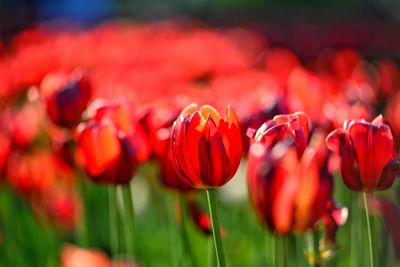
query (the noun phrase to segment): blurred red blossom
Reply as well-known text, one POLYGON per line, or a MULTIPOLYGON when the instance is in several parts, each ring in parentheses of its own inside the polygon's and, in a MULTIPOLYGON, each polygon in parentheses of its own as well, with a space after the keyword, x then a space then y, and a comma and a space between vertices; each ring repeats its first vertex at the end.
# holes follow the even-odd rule
POLYGON ((60 262, 60 267, 111 267, 112 263, 105 253, 98 250, 92 249, 87 249, 81 248, 71 245, 66 245, 61 249, 60 262))
POLYGON ((50 73, 45 76, 42 81, 40 87, 46 103, 47 113, 51 120, 57 125, 64 127, 70 128, 77 125, 81 120, 82 113, 86 108, 91 96, 92 88, 88 77, 80 70, 76 70, 69 74, 60 72, 56 73, 50 73))

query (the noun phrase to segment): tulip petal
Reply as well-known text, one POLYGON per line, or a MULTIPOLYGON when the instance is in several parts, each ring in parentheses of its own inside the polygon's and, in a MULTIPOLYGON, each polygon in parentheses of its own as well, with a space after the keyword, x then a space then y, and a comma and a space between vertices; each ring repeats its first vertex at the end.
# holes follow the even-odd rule
MULTIPOLYGON (((208 119, 207 124, 209 128, 209 160, 211 164, 212 172, 212 180, 210 185, 218 186, 222 185, 234 175, 230 176, 231 172, 230 163, 229 158, 219 131, 213 120, 208 119)), ((234 171, 236 172, 236 168, 234 171)))
POLYGON ((326 142, 329 149, 339 154, 341 158, 340 169, 340 173, 345 184, 351 189, 355 191, 362 191, 363 185, 360 177, 358 164, 356 152, 354 150, 352 141, 349 135, 345 130, 341 129, 336 129, 330 133, 326 139, 326 142))
POLYGON ((395 178, 399 175, 400 171, 400 160, 396 159, 391 161, 387 164, 383 170, 381 178, 376 186, 377 190, 385 190, 391 187, 393 183, 395 178))
POLYGON ((85 125, 83 130, 82 128, 78 141, 79 150, 80 149, 85 157, 86 165, 87 170, 90 175, 96 175, 100 173, 110 165, 119 155, 121 150, 116 133, 114 128, 111 124, 105 123, 100 124, 93 124, 85 125))

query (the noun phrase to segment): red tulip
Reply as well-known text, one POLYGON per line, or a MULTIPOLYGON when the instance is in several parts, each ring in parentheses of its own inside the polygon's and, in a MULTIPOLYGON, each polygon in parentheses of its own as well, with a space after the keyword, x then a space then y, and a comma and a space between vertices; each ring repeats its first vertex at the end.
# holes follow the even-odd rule
POLYGON ((82 163, 88 175, 94 182, 112 184, 124 184, 130 181, 136 168, 137 163, 136 152, 135 148, 124 132, 120 130, 108 119, 104 119, 99 122, 95 121, 91 121, 78 125, 78 135, 77 140, 79 153, 82 157, 82 163))
POLYGON ((309 132, 309 121, 306 115, 302 112, 297 112, 292 114, 286 115, 276 115, 273 119, 266 122, 257 130, 249 128, 247 134, 252 140, 254 142, 263 144, 264 148, 269 148, 277 142, 282 140, 286 137, 290 137, 294 139, 297 149, 297 154, 301 155, 304 151, 306 149, 309 132))
POLYGON ((131 105, 128 101, 120 100, 114 101, 110 101, 103 99, 98 99, 93 102, 87 110, 88 116, 92 121, 99 123, 106 118, 110 120, 115 126, 117 130, 123 132, 129 140, 134 146, 136 151, 136 159, 140 162, 147 160, 151 152, 151 145, 147 136, 139 119, 136 115, 131 105))
POLYGON ((248 164, 248 189, 251 202, 260 220, 265 223, 274 231, 279 234, 287 234, 293 232, 304 231, 312 227, 327 211, 327 206, 332 197, 333 184, 332 177, 328 171, 328 154, 323 142, 322 132, 318 132, 314 134, 309 146, 307 146, 308 126, 307 117, 302 113, 278 116, 264 124, 252 137, 252 144, 249 151, 248 164))
POLYGON ((355 120, 345 121, 343 128, 339 128, 330 133, 326 140, 329 149, 338 153, 341 158, 340 171, 344 183, 351 189, 355 191, 366 191, 385 190, 392 186, 396 174, 400 169, 400 163, 397 159, 398 154, 397 143, 397 139, 388 122, 384 121, 383 116, 378 116, 370 123, 363 120, 355 120))
POLYGON ((239 165, 242 154, 242 147, 240 139, 240 132, 236 115, 233 109, 229 106, 227 107, 224 120, 220 115, 213 107, 206 105, 199 108, 196 104, 191 104, 184 109, 174 123, 172 137, 172 152, 175 168, 185 181, 197 189, 218 187, 228 182, 236 172, 239 165))
POLYGON ((82 113, 86 108, 91 96, 92 90, 90 81, 86 75, 79 71, 75 71, 69 75, 62 73, 56 73, 48 74, 43 80, 41 84, 41 89, 46 101, 47 112, 50 118, 56 125, 69 128, 76 126, 81 120, 82 113))

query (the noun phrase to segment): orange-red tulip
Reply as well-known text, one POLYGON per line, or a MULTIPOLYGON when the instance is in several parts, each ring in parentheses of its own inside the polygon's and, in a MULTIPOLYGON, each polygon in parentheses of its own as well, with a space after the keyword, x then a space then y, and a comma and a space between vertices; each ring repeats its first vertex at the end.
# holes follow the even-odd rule
POLYGON ((104 99, 96 99, 89 107, 87 111, 90 120, 99 123, 104 119, 112 121, 118 131, 124 133, 124 134, 134 146, 136 151, 136 159, 140 162, 147 160, 151 152, 151 146, 149 139, 144 130, 141 122, 130 103, 130 102, 122 100, 111 101, 104 99))
POLYGON ((79 153, 81 154, 83 162, 82 162, 87 174, 94 182, 110 184, 124 184, 130 181, 136 168, 137 163, 136 152, 135 148, 124 132, 120 131, 109 119, 104 119, 100 122, 92 121, 78 125, 78 135, 77 140, 79 153))
POLYGON ((184 109, 174 123, 172 137, 172 152, 175 169, 187 183, 198 189, 205 188, 211 188, 221 186, 228 182, 236 172, 239 165, 242 154, 242 149, 240 132, 236 115, 233 109, 229 105, 226 110, 225 118, 221 118, 220 114, 212 107, 208 105, 199 107, 195 104, 191 104, 184 109))

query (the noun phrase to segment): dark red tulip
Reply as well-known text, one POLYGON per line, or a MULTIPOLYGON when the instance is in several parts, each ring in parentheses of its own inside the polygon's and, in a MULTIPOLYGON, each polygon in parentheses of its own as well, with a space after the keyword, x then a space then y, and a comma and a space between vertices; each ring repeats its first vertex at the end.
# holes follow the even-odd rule
POLYGON ((279 234, 287 234, 293 232, 301 232, 313 227, 316 222, 326 213, 328 203, 332 197, 333 184, 332 177, 328 170, 328 152, 323 141, 323 135, 320 131, 314 134, 309 146, 307 146, 308 126, 307 117, 302 113, 279 116, 261 126, 253 136, 248 158, 248 189, 251 202, 260 220, 268 225, 270 229, 279 234))
POLYGON ((221 118, 220 114, 211 106, 205 105, 199 108, 196 104, 191 104, 184 109, 174 123, 172 137, 172 152, 175 169, 187 183, 198 189, 205 188, 211 188, 221 186, 228 182, 236 172, 240 162, 242 154, 242 149, 240 132, 236 115, 233 109, 229 105, 226 110, 225 117, 221 118))
POLYGON ((57 125, 62 127, 71 128, 77 125, 81 120, 82 113, 86 108, 91 96, 92 90, 91 84, 87 76, 80 71, 75 71, 70 74, 60 73, 56 73, 48 74, 43 80, 41 84, 41 90, 44 96, 46 103, 47 112, 51 120, 57 125))
POLYGON ((392 185, 397 172, 400 170, 400 163, 397 159, 398 154, 397 139, 388 122, 384 121, 383 116, 378 116, 370 123, 364 120, 355 120, 345 121, 343 128, 339 128, 331 132, 326 140, 330 150, 338 153, 341 158, 340 171, 343 181, 351 190, 358 191, 365 191, 386 190, 392 185))
POLYGON ((100 121, 91 121, 78 125, 78 131, 77 142, 79 154, 81 155, 81 160, 87 174, 94 182, 110 184, 123 184, 127 183, 131 180, 137 165, 136 151, 134 146, 123 131, 119 130, 110 119, 106 118, 100 121))

